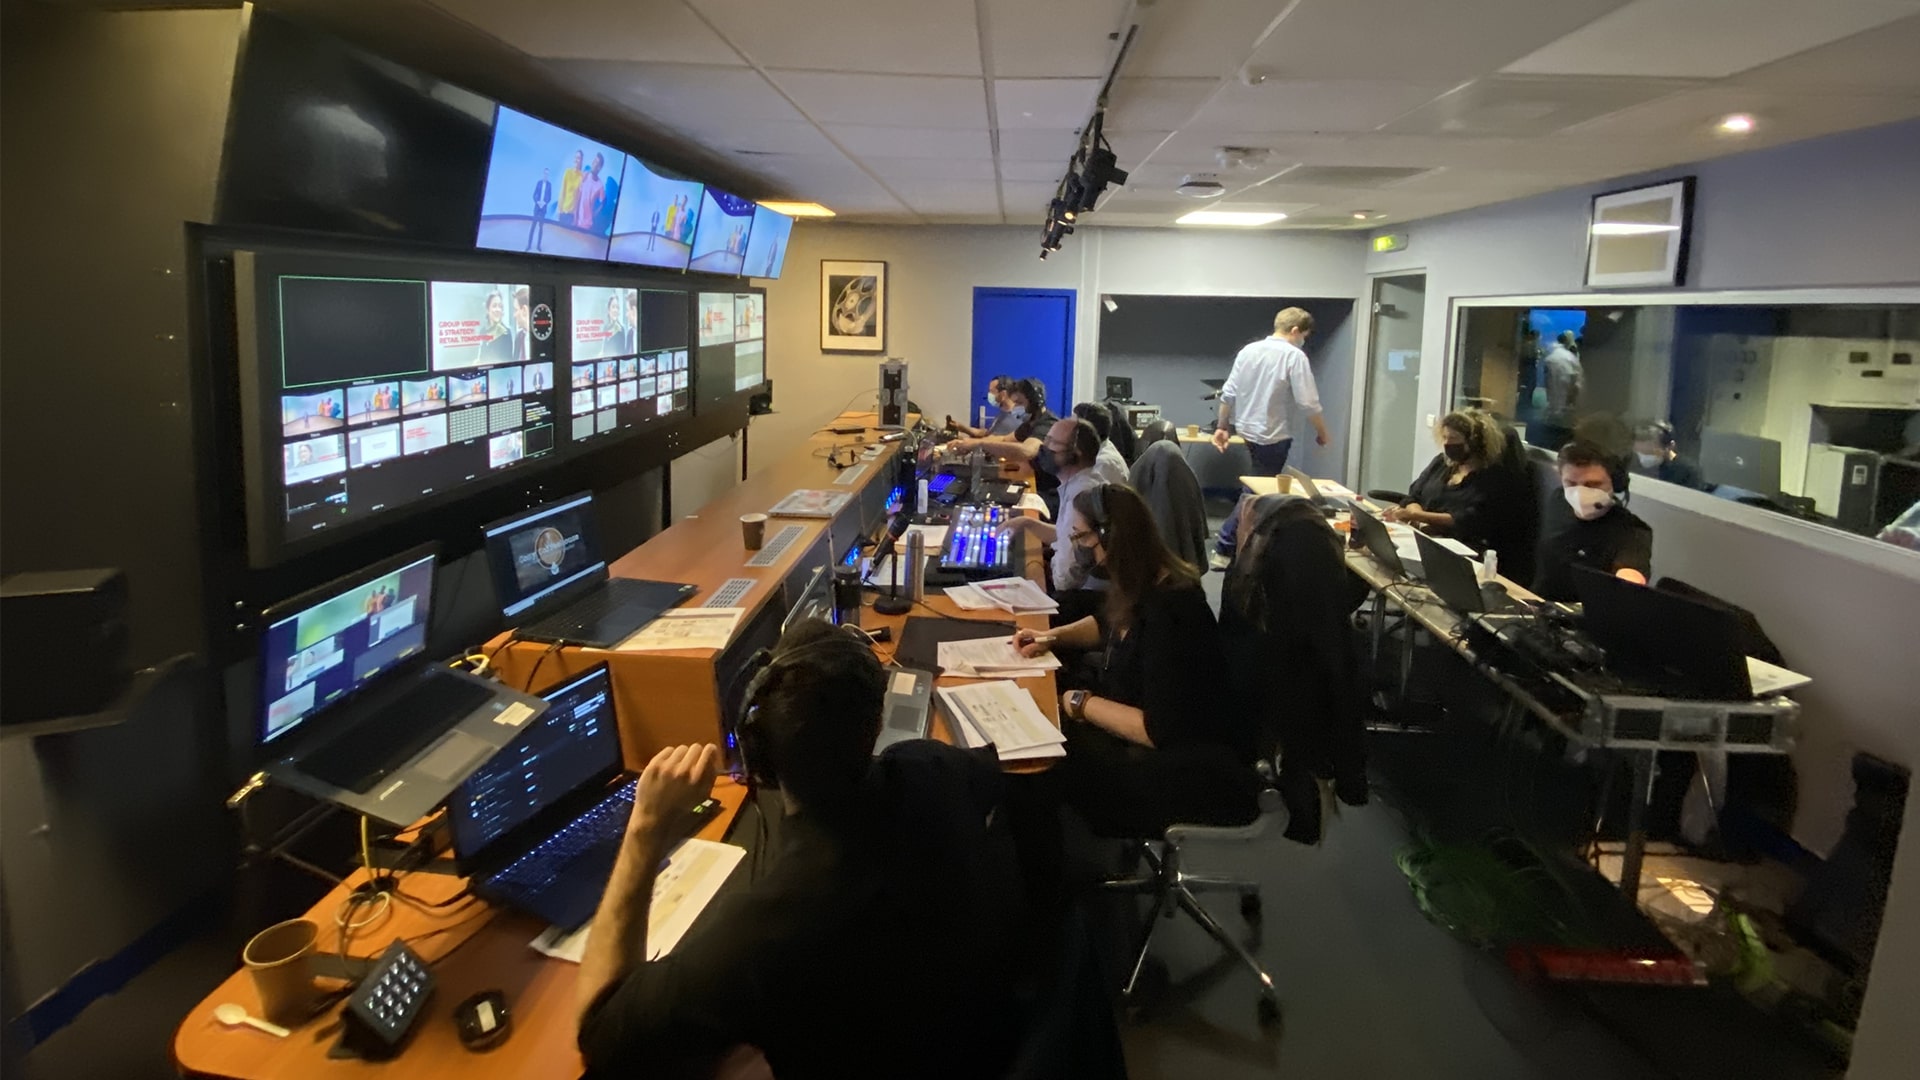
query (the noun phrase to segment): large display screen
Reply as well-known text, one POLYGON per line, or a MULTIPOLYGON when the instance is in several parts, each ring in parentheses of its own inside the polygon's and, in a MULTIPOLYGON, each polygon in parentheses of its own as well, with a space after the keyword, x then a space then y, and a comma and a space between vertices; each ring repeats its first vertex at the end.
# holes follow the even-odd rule
POLYGON ((639 158, 628 156, 621 186, 608 256, 609 260, 679 270, 687 269, 702 201, 702 183, 675 179, 657 173, 639 158))
POLYGON ((627 156, 614 148, 501 106, 498 110, 475 244, 480 248, 601 260, 607 257, 627 156))
POLYGON ((737 275, 742 273, 756 206, 754 202, 708 186, 704 190, 701 208, 694 235, 690 270, 737 275))
POLYGON ((262 715, 259 738, 263 744, 283 736, 314 715, 425 648, 432 606, 435 555, 429 552, 389 569, 377 567, 299 602, 299 608, 269 622, 261 653, 262 715))
POLYGON ((692 398, 687 386, 689 358, 688 296, 685 292, 596 285, 572 287, 570 300, 573 323, 572 350, 568 375, 570 434, 575 443, 665 420, 690 411, 692 398))
POLYGON ((780 277, 791 234, 793 219, 781 213, 756 205, 744 261, 744 274, 751 277, 775 279, 780 277))
POLYGON ((551 287, 512 283, 283 275, 275 279, 278 320, 278 370, 263 372, 279 402, 279 457, 275 504, 285 542, 295 541, 512 469, 555 452, 554 296, 551 287))

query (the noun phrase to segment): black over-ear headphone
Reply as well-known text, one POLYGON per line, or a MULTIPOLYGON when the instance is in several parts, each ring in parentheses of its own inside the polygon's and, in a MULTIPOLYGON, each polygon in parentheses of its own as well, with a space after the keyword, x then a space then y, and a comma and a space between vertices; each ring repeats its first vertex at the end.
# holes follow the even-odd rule
POLYGON ((779 655, 768 649, 759 649, 743 668, 743 673, 750 672, 739 713, 729 735, 730 749, 738 754, 738 772, 751 787, 778 787, 768 730, 759 715, 762 707, 760 697, 779 674, 798 666, 812 654, 820 651, 834 640, 834 635, 824 635, 818 639, 779 655))
POLYGON ((1088 488, 1088 501, 1089 523, 1102 546, 1107 546, 1111 522, 1107 510, 1105 492, 1107 484, 1096 484, 1088 488))

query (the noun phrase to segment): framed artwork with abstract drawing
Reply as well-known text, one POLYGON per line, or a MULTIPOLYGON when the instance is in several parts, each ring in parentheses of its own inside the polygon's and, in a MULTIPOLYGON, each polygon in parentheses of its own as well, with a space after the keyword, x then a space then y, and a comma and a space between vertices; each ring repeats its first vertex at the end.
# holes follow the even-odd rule
POLYGON ((842 261, 822 260, 821 265, 821 304, 820 347, 823 352, 864 354, 884 354, 886 346, 887 312, 887 263, 883 261, 842 261))

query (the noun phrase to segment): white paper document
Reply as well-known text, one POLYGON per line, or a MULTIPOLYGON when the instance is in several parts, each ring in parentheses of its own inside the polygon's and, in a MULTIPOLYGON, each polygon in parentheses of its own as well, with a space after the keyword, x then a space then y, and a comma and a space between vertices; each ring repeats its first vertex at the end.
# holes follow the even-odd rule
POLYGON ((972 678, 1019 678, 1043 675, 1060 667, 1060 662, 1050 653, 1032 657, 1022 656, 1009 637, 938 642, 937 663, 945 675, 972 678))
MULTIPOLYGON (((657 960, 671 952, 746 853, 743 847, 689 838, 675 847, 654 880, 647 933, 648 960, 657 960)), ((591 921, 570 933, 551 926, 529 944, 538 952, 557 959, 579 964, 592 928, 591 921)))
POLYGON ((1052 516, 1043 498, 1037 493, 1030 491, 1023 495, 1019 502, 1015 505, 1015 509, 1024 510, 1033 510, 1038 512, 1042 520, 1051 520, 1052 516))
POLYGON ((975 582, 973 587, 1002 609, 1015 614, 1028 613, 1051 613, 1059 611, 1057 603, 1037 585, 1020 576, 975 582))
POLYGON ((908 537, 916 532, 924 537, 925 551, 930 555, 940 553, 950 527, 942 525, 932 525, 916 524, 909 526, 894 543, 894 551, 904 554, 907 550, 908 537))
POLYGON ((999 605, 969 584, 949 587, 944 590, 949 599, 963 610, 999 610, 999 605))
POLYGON ((940 687, 938 692, 957 736, 969 747, 994 745, 1002 761, 1065 756, 1065 738, 1040 710, 1030 694, 1013 681, 998 680, 955 687, 940 687))
POLYGON ((745 612, 743 608, 691 608, 666 611, 647 625, 615 646, 616 651, 655 651, 685 649, 725 649, 745 612))

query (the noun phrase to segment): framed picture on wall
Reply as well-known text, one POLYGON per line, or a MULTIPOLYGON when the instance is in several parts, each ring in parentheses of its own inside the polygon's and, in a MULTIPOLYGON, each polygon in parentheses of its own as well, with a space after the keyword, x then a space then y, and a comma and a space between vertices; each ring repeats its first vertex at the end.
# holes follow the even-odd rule
POLYGON ((887 263, 882 261, 840 261, 822 260, 821 265, 821 302, 820 347, 823 352, 866 354, 884 354, 886 346, 887 314, 887 263))
POLYGON ((1684 284, 1689 251, 1691 216, 1695 178, 1690 176, 1661 184, 1595 195, 1591 204, 1588 237, 1586 285, 1592 288, 1643 287, 1648 286, 1674 287, 1684 284))

